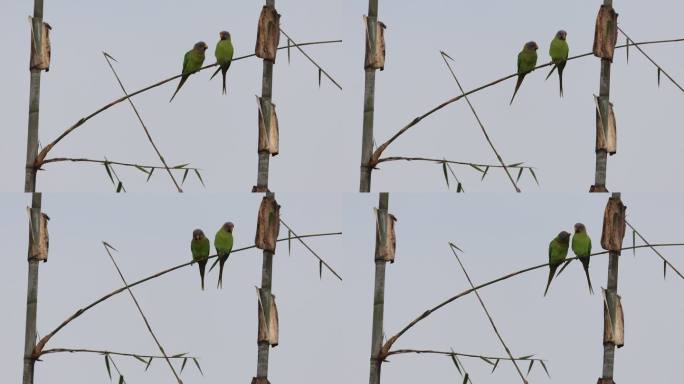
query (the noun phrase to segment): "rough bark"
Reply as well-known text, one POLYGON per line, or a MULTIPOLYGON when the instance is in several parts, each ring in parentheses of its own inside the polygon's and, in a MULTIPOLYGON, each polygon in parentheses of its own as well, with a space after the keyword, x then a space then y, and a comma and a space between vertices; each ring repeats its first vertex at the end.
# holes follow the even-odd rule
POLYGON ((257 37, 255 51, 256 56, 263 59, 271 62, 275 62, 278 44, 279 44, 280 30, 279 26, 280 16, 274 6, 265 5, 262 9, 259 20, 258 25, 257 37))
POLYGON ((595 28, 595 33, 593 45, 593 52, 596 57, 612 61, 617 40, 618 33, 617 24, 617 19, 618 15, 612 7, 612 4, 605 4, 600 7, 597 17, 595 28))
POLYGON ((275 253, 276 244, 280 226, 279 213, 280 206, 278 204, 273 194, 267 193, 262 199, 258 213, 257 227, 255 239, 255 244, 257 248, 275 253))

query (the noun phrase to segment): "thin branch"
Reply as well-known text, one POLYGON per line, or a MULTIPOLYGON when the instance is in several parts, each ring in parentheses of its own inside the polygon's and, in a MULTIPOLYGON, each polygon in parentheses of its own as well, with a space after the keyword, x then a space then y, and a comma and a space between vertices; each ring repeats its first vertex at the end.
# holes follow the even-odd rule
MULTIPOLYGON (((488 286, 513 277, 542 268, 547 267, 549 263, 542 264, 530 267, 514 272, 505 275, 490 281, 481 284, 475 287, 464 291, 443 301, 437 305, 425 311, 413 320, 396 334, 388 339, 383 346, 383 350, 386 354, 399 337, 400 337, 419 322, 441 308, 454 301, 475 291, 488 286)), ((684 243, 669 243, 665 244, 660 244, 644 245, 629 247, 624 247, 620 250, 626 250, 650 247, 684 246, 684 243)), ((608 254, 609 250, 590 254, 591 257, 608 254)), ((578 257, 565 258, 569 261, 576 259, 578 257)))
MULTIPOLYGON (((443 102, 437 106, 417 117, 403 127, 375 150, 371 158, 369 166, 374 167, 384 150, 401 135, 427 117, 441 109, 459 100, 464 97, 472 94, 512 78, 517 77, 517 72, 512 74, 487 83, 464 93, 451 98, 443 102)), ((684 37, 678 39, 660 40, 635 43, 634 42, 629 44, 631 46, 677 42, 684 41, 684 37)), ((569 57, 567 61, 593 55, 593 51, 575 56, 569 57)), ((534 70, 553 65, 552 61, 535 67, 534 70)), ((614 47, 617 49, 626 47, 627 44, 614 47)))
POLYGON ((670 263, 660 252, 650 245, 648 241, 628 222, 625 219, 625 222, 643 242, 655 252, 663 261, 666 265, 670 266, 680 277, 684 279, 684 277, 675 266, 670 263))
MULTIPOLYGON (((127 289, 137 308, 150 334, 154 340, 169 366, 178 383, 181 384, 183 383, 172 364, 169 358, 166 354, 163 347, 154 332, 139 303, 133 293, 130 287, 127 289)), ((110 248, 115 249, 107 243, 103 241, 103 246, 108 254, 116 269, 122 281, 126 285, 128 285, 124 276, 110 251, 110 248)))
POLYGON ((484 311, 487 316, 490 323, 493 329, 505 350, 510 359, 513 363, 522 380, 524 384, 528 383, 518 365, 509 348, 506 344, 497 328, 491 315, 489 312, 475 287, 458 255, 454 249, 454 244, 449 243, 450 248, 457 260, 472 289, 474 289, 474 292, 484 311))
MULTIPOLYGON (((291 46, 295 46, 307 59, 319 69, 319 76, 321 72, 342 91, 342 87, 318 64, 298 45, 296 43, 291 37, 280 28, 280 32, 285 35, 288 40, 288 44, 287 49, 291 46), (294 45, 290 45, 291 41, 294 45)), ((289 56, 289 50, 288 52, 288 58, 289 56)), ((320 86, 320 81, 319 84, 320 86)))
MULTIPOLYGON (((399 354, 406 354, 410 353, 421 354, 436 354, 450 356, 456 356, 474 358, 484 359, 491 360, 503 360, 507 361, 512 359, 510 357, 490 356, 464 353, 443 351, 429 350, 405 349, 398 349, 389 352, 387 356, 399 354)), ((524 356, 521 357, 512 358, 517 361, 545 361, 547 360, 524 356)))
MULTIPOLYGON (((89 353, 105 355, 112 355, 132 357, 145 358, 165 358, 165 356, 155 355, 135 354, 133 353, 117 352, 105 350, 97 350, 77 348, 55 348, 51 349, 43 350, 42 355, 56 353, 89 353)), ((172 359, 197 358, 192 356, 187 356, 184 354, 180 354, 178 355, 168 356, 167 359, 172 359)))
MULTIPOLYGON (((448 164, 465 165, 472 167, 504 168, 504 166, 495 164, 487 164, 468 162, 434 158, 416 157, 390 156, 392 157, 384 157, 379 159, 378 163, 386 162, 391 161, 421 161, 432 162, 441 164, 446 163, 448 164)), ((536 169, 535 167, 529 166, 523 166, 522 163, 513 163, 511 164, 506 164, 505 167, 519 169, 517 168, 528 169, 536 169)), ((477 169, 481 172, 483 171, 477 169)))
MULTIPOLYGON (((67 161, 74 162, 86 162, 102 164, 107 163, 113 165, 132 167, 146 169, 165 169, 165 166, 158 166, 138 164, 132 163, 121 162, 106 160, 101 160, 85 158, 63 158, 51 158, 47 159, 43 162, 44 164, 56 162, 63 162, 67 161)), ((174 167, 169 167, 170 169, 189 170, 201 170, 200 168, 190 167, 186 167, 182 164, 174 167)))
POLYGON ((296 233, 292 230, 290 226, 288 226, 280 217, 280 221, 294 236, 295 234, 296 239, 304 245, 319 261, 319 263, 323 265, 341 281, 342 281, 342 279, 340 275, 331 267, 312 249, 303 241, 301 237, 298 237, 296 233))
MULTIPOLYGON (((156 145, 153 140, 150 134, 148 129, 143 121, 141 115, 133 102, 129 97, 128 101, 132 108, 146 135, 150 143, 154 149, 161 161, 172 180, 179 193, 183 192, 169 168, 164 158, 156 145)), ((124 95, 129 96, 121 80, 113 66, 110 60, 110 58, 116 61, 112 56, 105 52, 102 52, 118 83, 123 91, 124 95)))
MULTIPOLYGON (((637 45, 636 44, 636 49, 644 55, 653 65, 657 67, 657 69, 665 75, 674 84, 683 92, 684 92, 684 88, 676 81, 658 64, 649 56, 637 45)), ((629 43, 629 41, 633 41, 618 25, 618 29, 625 37, 628 41, 626 42, 629 43)), ((658 79, 659 81, 659 76, 658 79)))
POLYGON ((488 134, 482 122, 472 104, 468 98, 465 94, 465 92, 447 59, 448 56, 451 59, 444 51, 440 51, 441 55, 451 74, 453 78, 456 82, 458 86, 477 121, 488 143, 507 175, 517 193, 520 193, 521 191, 510 173, 504 162, 502 158, 495 147, 488 134))
MULTIPOLYGON (((171 272, 191 265, 195 261, 191 261, 164 270, 117 289, 105 295, 84 307, 79 309, 65 320, 56 328, 42 338, 36 346, 34 352, 34 356, 37 357, 41 354, 46 343, 57 333, 68 324, 90 309, 104 301, 128 289, 171 272)), ((341 232, 336 232, 330 233, 313 234, 301 236, 295 236, 276 240, 279 242, 297 238, 329 236, 341 235, 341 232)), ((231 254, 255 248, 255 245, 249 246, 233 250, 231 254)), ((208 259, 215 258, 218 256, 216 255, 208 256, 208 259)))
MULTIPOLYGON (((118 104, 132 97, 162 85, 172 81, 181 77, 182 73, 162 80, 131 93, 123 97, 117 99, 107 104, 88 115, 82 118, 68 128, 54 140, 44 147, 37 156, 34 167, 39 168, 49 151, 60 141, 69 134, 89 120, 94 117, 113 106, 118 104)), ((327 41, 310 42, 295 45, 298 46, 338 43, 342 43, 342 40, 329 40, 327 41)), ((255 53, 243 56, 232 59, 233 62, 255 56, 255 53)), ((199 69, 198 72, 218 65, 218 63, 207 65, 199 69)), ((286 49, 287 47, 280 47, 277 49, 286 49)))

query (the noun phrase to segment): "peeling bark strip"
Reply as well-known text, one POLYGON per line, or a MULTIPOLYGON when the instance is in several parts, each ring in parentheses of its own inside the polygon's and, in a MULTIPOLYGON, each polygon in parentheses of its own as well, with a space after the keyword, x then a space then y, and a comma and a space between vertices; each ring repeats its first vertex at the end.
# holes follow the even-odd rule
POLYGON ((272 195, 266 195, 263 198, 259 209, 255 242, 257 248, 275 253, 276 243, 280 225, 279 214, 280 207, 272 195))
POLYGON ((619 197, 612 196, 609 199, 604 212, 604 217, 601 241, 601 246, 606 250, 614 252, 620 252, 626 228, 625 221, 626 206, 622 203, 619 197))
POLYGON ((596 107, 596 151, 604 150, 611 155, 615 155, 616 151, 617 142, 616 135, 616 121, 612 102, 608 104, 608 109, 607 113, 601 110, 603 103, 600 103, 598 97, 594 96, 594 99, 596 107), (607 124, 604 124, 601 116, 607 116, 607 124))
POLYGON ((375 260, 381 260, 393 263, 395 258, 396 244, 396 238, 394 224, 397 220, 395 216, 385 211, 379 209, 375 211, 377 216, 376 225, 376 239, 375 260))
POLYGON ((280 14, 278 14, 275 8, 271 6, 263 6, 258 23, 258 28, 255 52, 256 56, 265 60, 268 60, 274 63, 276 58, 276 54, 280 36, 280 14))
POLYGON ((603 289, 604 307, 604 332, 603 341, 604 345, 609 343, 613 344, 619 348, 624 346, 624 318, 623 309, 621 303, 621 296, 603 289))
POLYGON ((258 342, 268 342, 272 347, 276 347, 279 342, 279 324, 277 308, 274 294, 269 294, 271 299, 267 301, 270 302, 269 321, 267 325, 264 308, 265 302, 261 297, 267 293, 258 288, 257 287, 258 305, 258 319, 259 323, 258 330, 258 342))
POLYGON ((29 233, 30 236, 29 241, 29 259, 41 260, 46 262, 48 258, 49 240, 47 225, 50 218, 46 214, 39 211, 35 213, 40 213, 39 223, 35 223, 31 214, 31 208, 27 208, 29 216, 29 226, 30 224, 29 233))
POLYGON ((617 22, 618 15, 611 6, 602 5, 598 13, 596 21, 595 32, 593 47, 593 54, 597 57, 610 60, 612 62, 613 57, 618 35, 617 22))
POLYGON ((385 48, 384 31, 387 25, 377 20, 375 34, 376 36, 375 41, 372 37, 372 31, 369 27, 368 17, 364 16, 364 23, 366 27, 365 61, 364 68, 367 69, 384 70, 385 58, 385 48), (376 44, 373 44, 374 40, 376 44))
POLYGON ((262 98, 257 97, 258 106, 259 122, 258 152, 266 151, 273 156, 277 155, 279 152, 279 128, 275 105, 269 101, 262 98))
MULTIPOLYGON (((42 22, 42 35, 39 41, 40 49, 38 53, 36 50, 36 42, 38 41, 35 36, 32 29, 31 49, 30 68, 31 70, 35 69, 49 71, 51 52, 51 46, 49 36, 51 27, 48 23, 42 22)), ((35 18, 29 17, 29 19, 32 23, 36 22, 35 18)))

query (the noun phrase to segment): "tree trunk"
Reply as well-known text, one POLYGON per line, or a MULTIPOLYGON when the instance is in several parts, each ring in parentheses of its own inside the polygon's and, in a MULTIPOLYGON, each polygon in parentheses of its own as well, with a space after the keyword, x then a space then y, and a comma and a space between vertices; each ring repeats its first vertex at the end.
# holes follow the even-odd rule
MULTIPOLYGON (((262 150, 258 152, 258 166, 257 183, 252 192, 266 192, 268 189, 269 163, 270 152, 262 150)), ((272 96, 273 62, 264 58, 263 63, 262 90, 261 98, 269 103, 271 102, 272 96)), ((266 6, 275 7, 275 0, 266 0, 266 6)), ((270 116, 264 116, 265 121, 270 121, 270 116)))
MULTIPOLYGON (((601 117, 602 121, 607 122, 608 120, 607 112, 609 107, 610 83, 611 59, 606 58, 602 58, 601 63, 599 101, 601 108, 601 117)), ((608 154, 606 149, 597 149, 596 152, 595 175, 595 180, 594 185, 590 188, 590 192, 607 192, 606 186, 607 166, 607 160, 608 154)), ((612 7, 612 0, 604 0, 603 5, 607 7, 612 7)), ((604 123, 604 129, 606 126, 604 123)))
MULTIPOLYGON (((373 129, 374 107, 375 81, 375 69, 368 66, 365 70, 365 82, 364 101, 363 122, 362 145, 362 154, 360 172, 360 192, 370 192, 372 168, 369 165, 373 150, 373 129)), ((368 35, 366 38, 370 40, 371 44, 374 46, 377 40, 377 22, 378 0, 369 0, 369 8, 366 28, 368 35)))
MULTIPOLYGON (((266 249, 263 250, 262 277, 261 285, 259 293, 263 309, 265 323, 265 329, 270 329, 271 312, 271 303, 272 295, 271 291, 272 285, 272 270, 274 251, 266 249)), ((271 344, 269 340, 261 340, 257 337, 258 350, 257 367, 257 373, 253 381, 259 382, 268 383, 268 367, 269 351, 271 344)), ((267 196, 274 197, 273 193, 267 191, 267 196)))
MULTIPOLYGON (((380 382, 382 360, 379 355, 382 346, 383 330, 384 302, 385 276, 386 260, 374 256, 375 262, 375 280, 374 295, 373 314, 372 335, 371 348, 370 365, 369 384, 379 384, 380 382)), ((389 193, 380 193, 379 202, 379 207, 380 215, 388 213, 388 205, 389 193)))

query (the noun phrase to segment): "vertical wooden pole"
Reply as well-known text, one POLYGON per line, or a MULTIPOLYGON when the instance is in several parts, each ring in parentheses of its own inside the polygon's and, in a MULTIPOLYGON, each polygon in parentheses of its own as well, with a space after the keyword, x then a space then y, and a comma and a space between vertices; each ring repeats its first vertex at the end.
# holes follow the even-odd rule
MULTIPOLYGON (((263 251, 262 272, 262 276, 260 293, 260 297, 263 308, 264 317, 266 328, 269 331, 271 317, 270 312, 271 308, 272 274, 272 269, 274 252, 266 250, 263 251)), ((269 351, 271 346, 268 340, 258 341, 257 375, 256 373, 257 384, 263 384, 268 383, 268 373, 269 351)), ((267 191, 267 196, 276 197, 273 193, 267 191)))
MULTIPOLYGON (((383 331, 384 303, 385 279, 386 260, 375 257, 375 274, 374 295, 373 314, 372 333, 371 348, 370 365, 369 384, 380 384, 381 368, 382 362, 379 357, 382 345, 383 331)), ((379 215, 386 215, 388 211, 388 204, 389 194, 384 192, 379 195, 379 215)))
MULTIPOLYGON (((269 163, 270 153, 266 150, 260 150, 258 154, 258 166, 257 183, 255 191, 264 192, 268 190, 269 163)), ((271 104, 272 96, 273 64, 272 61, 264 59, 263 62, 262 89, 262 93, 261 98, 271 104)), ((266 0, 266 6, 275 7, 275 0, 266 0)), ((270 122, 270 116, 263 116, 265 122, 270 122)), ((270 109, 266 113, 270 114, 270 109)))
MULTIPOLYGON (((601 58, 601 64, 600 79, 599 100, 602 122, 608 122, 610 87, 611 60, 606 58, 601 58)), ((607 161, 608 153, 606 149, 598 149, 596 152, 595 175, 595 180, 594 185, 590 188, 590 192, 607 192, 606 186, 607 166, 607 161)), ((612 8, 612 0, 603 0, 603 5, 612 8)), ((605 123, 604 124, 604 129, 607 129, 605 123)))
MULTIPOLYGON (((371 184, 371 177, 372 169, 369 165, 373 150, 373 128, 374 108, 375 78, 376 68, 369 67, 365 69, 365 82, 362 139, 362 154, 360 172, 360 192, 370 192, 371 184)), ((369 6, 367 22, 368 37, 364 37, 370 40, 371 47, 371 52, 375 52, 374 48, 377 41, 377 26, 378 0, 369 0, 369 6)))
MULTIPOLYGON (((32 192, 31 221, 34 225, 30 226, 29 231, 32 231, 30 238, 37 239, 40 218, 42 195, 36 192, 36 176, 37 170, 34 165, 38 150, 38 141, 40 88, 41 70, 37 68, 31 68, 30 75, 29 108, 27 142, 27 154, 25 170, 25 192, 32 192)), ((31 255, 31 244, 29 239, 28 256, 27 300, 25 326, 25 340, 23 364, 23 384, 33 384, 35 361, 33 354, 36 342, 36 333, 38 293, 39 260, 31 255)), ((35 47, 36 53, 40 55, 42 47, 43 21, 43 0, 34 0, 34 9, 32 23, 32 43, 35 47)))

